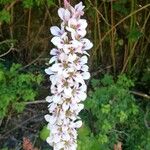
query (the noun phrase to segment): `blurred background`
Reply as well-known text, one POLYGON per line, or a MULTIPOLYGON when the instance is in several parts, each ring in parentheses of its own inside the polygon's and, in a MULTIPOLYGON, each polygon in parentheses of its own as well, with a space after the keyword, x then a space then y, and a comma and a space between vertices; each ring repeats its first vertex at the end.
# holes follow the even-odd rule
MULTIPOLYGON (((81 2, 86 6, 84 18, 88 20, 87 37, 93 42, 94 46, 89 52, 90 54, 89 63, 91 75, 91 79, 87 82, 88 86, 88 97, 85 103, 85 108, 81 113, 84 123, 83 127, 79 130, 78 149, 81 150, 150 150, 150 71, 150 0, 85 0, 81 2)), ((50 57, 49 53, 52 47, 54 47, 50 41, 52 37, 49 30, 50 26, 57 25, 59 26, 61 21, 58 16, 57 11, 59 7, 63 7, 63 0, 0 0, 0 149, 5 150, 33 150, 38 149, 45 150, 50 148, 45 141, 48 134, 46 127, 46 123, 43 117, 47 112, 47 104, 44 99, 50 92, 50 83, 47 76, 45 75, 44 70, 48 65, 50 57)), ((78 0, 70 0, 71 4, 74 5, 81 1, 78 0)))

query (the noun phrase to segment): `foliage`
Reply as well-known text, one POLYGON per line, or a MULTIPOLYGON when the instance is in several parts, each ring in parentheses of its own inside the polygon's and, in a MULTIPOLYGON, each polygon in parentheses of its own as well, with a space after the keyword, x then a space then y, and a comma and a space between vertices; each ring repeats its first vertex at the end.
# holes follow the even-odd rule
POLYGON ((47 137, 49 137, 49 132, 51 132, 47 129, 47 125, 45 126, 44 126, 40 132, 40 138, 44 141, 46 141, 47 137))
MULTIPOLYGON (((129 76, 134 78, 137 82, 132 81, 124 75, 119 76, 115 81, 112 76, 107 75, 102 79, 94 79, 91 81, 92 85, 89 92, 89 97, 86 102, 85 109, 81 114, 85 121, 84 125, 79 131, 79 138, 78 142, 79 146, 79 150, 112 150, 114 145, 121 141, 124 150, 150 150, 149 140, 150 134, 145 125, 145 118, 149 118, 149 114, 145 116, 149 109, 148 101, 136 97, 136 100, 130 92, 133 86, 137 91, 150 94, 150 62, 149 57, 150 37, 149 22, 150 16, 149 9, 150 7, 149 0, 142 1, 134 0, 83 0, 83 3, 86 5, 85 10, 86 19, 88 20, 88 34, 90 38, 94 43, 94 47, 91 51, 89 65, 92 71, 99 72, 99 69, 105 72, 105 68, 108 68, 107 71, 114 74, 114 79, 118 73, 125 73, 129 76)), ((58 22, 56 15, 54 13, 59 6, 60 1, 62 6, 62 1, 54 0, 25 0, 21 1, 11 0, 0 0, 0 55, 8 51, 11 46, 14 48, 6 55, 0 58, 0 60, 7 62, 10 64, 13 62, 21 64, 25 66, 29 64, 28 69, 38 70, 44 70, 45 66, 43 64, 48 61, 45 59, 49 54, 49 46, 48 42, 49 36, 49 27, 58 22)), ((22 72, 18 64, 14 64, 9 70, 8 67, 0 66, 0 118, 6 116, 10 113, 15 111, 20 112, 24 107, 26 102, 35 98, 36 94, 36 85, 40 83, 42 77, 28 73, 22 72)), ((71 2, 76 4, 77 0, 71 2)))
POLYGON ((36 86, 40 84, 42 80, 42 76, 40 75, 35 75, 31 73, 23 73, 20 71, 18 70, 22 67, 21 66, 20 64, 13 64, 8 71, 2 64, 0 67, 0 108, 0 118, 4 117, 4 116, 8 115, 8 113, 15 111, 19 112, 23 111, 23 110, 25 106, 25 102, 32 101, 33 101, 37 94, 36 90, 36 86))
POLYGON ((129 12, 128 6, 127 8, 126 6, 128 1, 126 0, 120 0, 116 1, 113 5, 113 9, 122 14, 123 14, 127 15, 129 12))
POLYGON ((124 75, 119 75, 117 79, 118 80, 114 81, 112 76, 106 74, 103 79, 99 80, 92 80, 92 89, 94 90, 89 91, 89 96, 85 103, 85 111, 82 115, 86 116, 85 119, 85 123, 83 127, 79 131, 79 150, 93 150, 91 149, 98 150, 112 150, 115 144, 121 142, 123 146, 123 149, 142 150, 140 149, 148 150, 150 147, 149 143, 150 137, 150 132, 146 128, 143 121, 144 113, 139 106, 136 101, 132 94, 130 94, 130 90, 134 85, 133 81, 128 78, 124 75))
MULTIPOLYGON (((141 81, 142 83, 141 84, 146 88, 150 90, 150 60, 149 58, 146 62, 146 67, 145 67, 143 72, 141 81)), ((150 94, 150 91, 149 92, 150 94)))
POLYGON ((11 17, 8 11, 4 10, 0 11, 0 22, 4 22, 9 23, 10 21, 10 17, 11 17))

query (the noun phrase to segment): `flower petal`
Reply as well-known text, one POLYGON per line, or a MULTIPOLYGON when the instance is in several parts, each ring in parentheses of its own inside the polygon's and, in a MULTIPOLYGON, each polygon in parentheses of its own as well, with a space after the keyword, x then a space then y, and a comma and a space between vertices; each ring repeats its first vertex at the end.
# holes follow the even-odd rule
POLYGON ((64 19, 65 9, 63 8, 59 8, 58 10, 58 14, 61 19, 63 20, 64 19))
POLYGON ((47 102, 51 103, 52 101, 52 96, 47 96, 46 99, 47 102))
POLYGON ((51 67, 47 68, 46 67, 45 72, 46 74, 50 75, 54 74, 52 70, 51 71, 51 67))
POLYGON ((55 26, 52 26, 50 29, 52 35, 57 36, 61 36, 61 32, 62 32, 59 27, 55 26))
POLYGON ((88 72, 84 72, 83 71, 82 76, 84 80, 88 80, 90 77, 90 73, 88 72))
POLYGON ((52 43, 59 48, 63 48, 64 42, 60 37, 53 37, 51 40, 52 43))

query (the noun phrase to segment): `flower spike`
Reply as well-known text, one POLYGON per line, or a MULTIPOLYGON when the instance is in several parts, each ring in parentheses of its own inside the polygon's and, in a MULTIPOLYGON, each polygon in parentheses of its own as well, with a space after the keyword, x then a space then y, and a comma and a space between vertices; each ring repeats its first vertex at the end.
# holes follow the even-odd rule
POLYGON ((85 8, 81 2, 73 7, 70 4, 67 0, 64 0, 64 8, 58 8, 58 14, 62 22, 60 26, 61 27, 53 26, 50 29, 51 34, 54 36, 51 41, 56 48, 53 48, 50 53, 52 57, 49 62, 50 66, 44 71, 50 76, 51 86, 50 88, 52 95, 46 97, 46 101, 50 104, 48 106, 49 114, 45 115, 45 119, 48 123, 47 127, 50 131, 49 137, 47 138, 47 142, 56 150, 77 150, 77 129, 82 126, 82 122, 79 116, 79 112, 84 108, 84 104, 81 103, 86 99, 87 95, 86 93, 87 87, 85 80, 88 80, 90 77, 89 68, 87 64, 89 55, 88 50, 92 48, 93 44, 86 37, 85 39, 87 25, 88 25, 86 20, 81 18, 84 13, 83 9, 85 8))

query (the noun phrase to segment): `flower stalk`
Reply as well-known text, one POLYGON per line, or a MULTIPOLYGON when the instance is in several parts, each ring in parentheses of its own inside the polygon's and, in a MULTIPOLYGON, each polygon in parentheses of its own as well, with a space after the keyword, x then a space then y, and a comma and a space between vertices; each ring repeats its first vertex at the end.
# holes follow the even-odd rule
POLYGON ((51 90, 52 96, 47 96, 46 100, 49 104, 48 109, 50 113, 44 116, 48 124, 47 128, 50 130, 50 134, 46 141, 56 150, 77 150, 77 129, 82 126, 82 122, 79 116, 79 112, 84 108, 84 104, 82 102, 86 99, 87 95, 86 93, 87 87, 85 81, 90 78, 89 68, 87 65, 89 55, 87 51, 92 48, 93 44, 85 37, 86 33, 87 21, 81 18, 84 14, 82 1, 73 8, 67 0, 64 0, 64 8, 59 8, 58 11, 59 16, 62 21, 60 28, 56 26, 52 26, 50 29, 52 35, 55 36, 50 40, 56 48, 53 48, 50 53, 52 57, 49 62, 51 66, 44 70, 50 76, 51 86, 51 90))

